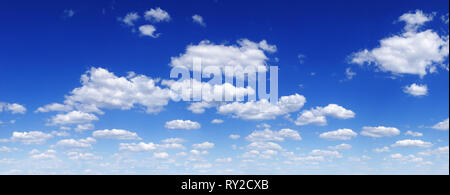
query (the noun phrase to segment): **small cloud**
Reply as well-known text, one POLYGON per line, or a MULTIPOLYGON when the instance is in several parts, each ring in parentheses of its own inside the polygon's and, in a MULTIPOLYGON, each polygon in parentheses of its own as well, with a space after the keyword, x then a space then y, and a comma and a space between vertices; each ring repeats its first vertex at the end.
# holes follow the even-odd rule
POLYGON ((152 37, 154 38, 158 38, 159 36, 159 34, 155 34, 156 30, 156 28, 152 25, 143 25, 139 27, 139 32, 140 30, 141 35, 146 36, 152 37))
POLYGON ((409 86, 405 86, 403 91, 406 93, 416 97, 425 96, 428 94, 428 89, 427 85, 419 85, 415 83, 409 86))
POLYGON ((66 19, 71 18, 75 15, 75 11, 71 9, 67 9, 63 11, 63 18, 66 19))
POLYGON ((304 61, 306 57, 306 55, 302 54, 298 54, 298 59, 300 64, 304 64, 304 61))
POLYGON ((224 121, 220 119, 215 119, 210 122, 213 124, 220 124, 224 123, 224 121))
POLYGON ((195 14, 197 15, 194 15, 192 16, 193 22, 205 27, 206 25, 202 16, 195 14))
POLYGON ((345 73, 348 80, 352 80, 355 75, 356 77, 357 73, 353 72, 352 72, 351 68, 347 68, 345 73))
POLYGON ((126 16, 122 18, 118 18, 118 20, 129 26, 133 26, 135 25, 134 22, 138 20, 141 17, 137 14, 139 13, 133 12, 131 12, 126 15, 126 16))
POLYGON ((171 20, 171 18, 168 12, 165 11, 158 7, 159 8, 153 9, 149 9, 151 10, 146 11, 144 16, 147 21, 156 22, 167 22, 171 20))
POLYGON ((239 135, 230 135, 229 138, 235 140, 239 139, 241 136, 239 135))

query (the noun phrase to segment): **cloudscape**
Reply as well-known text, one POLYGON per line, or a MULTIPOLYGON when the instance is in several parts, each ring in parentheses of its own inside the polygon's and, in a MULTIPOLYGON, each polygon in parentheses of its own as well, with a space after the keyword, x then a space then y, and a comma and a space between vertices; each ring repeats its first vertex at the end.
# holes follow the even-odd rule
POLYGON ((0 2, 0 116, 0 174, 262 174, 449 174, 449 1, 425 1, 281 1, 263 0, 257 1, 213 0, 185 1, 168 0, 30 1, 5 1, 0 2))

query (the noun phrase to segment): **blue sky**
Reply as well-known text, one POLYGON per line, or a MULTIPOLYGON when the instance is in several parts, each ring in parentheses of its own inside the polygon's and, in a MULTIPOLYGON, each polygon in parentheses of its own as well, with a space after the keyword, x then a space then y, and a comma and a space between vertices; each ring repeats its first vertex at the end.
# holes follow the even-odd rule
POLYGON ((5 174, 323 174, 448 174, 449 117, 448 28, 448 1, 260 1, 209 0, 187 1, 166 0, 162 1, 7 1, 0 2, 1 31, 0 40, 0 173, 5 174), (290 101, 267 105, 260 99, 255 102, 203 102, 206 110, 194 111, 192 102, 177 102, 172 99, 176 94, 170 72, 177 60, 184 66, 193 57, 206 57, 226 64, 233 58, 244 66, 255 62, 257 66, 279 66, 279 96, 290 101))

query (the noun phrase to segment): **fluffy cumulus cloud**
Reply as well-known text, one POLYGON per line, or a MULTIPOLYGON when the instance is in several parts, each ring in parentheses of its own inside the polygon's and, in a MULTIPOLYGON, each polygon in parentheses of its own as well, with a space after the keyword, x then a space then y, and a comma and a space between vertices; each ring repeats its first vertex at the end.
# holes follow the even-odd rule
POLYGON ((422 137, 423 135, 423 133, 410 131, 408 131, 404 134, 407 136, 418 137, 422 137))
POLYGON ((228 137, 231 139, 236 140, 240 138, 242 136, 239 135, 233 134, 228 137))
POLYGON ((247 147, 248 149, 257 150, 280 150, 284 149, 278 144, 273 142, 251 142, 247 147))
POLYGON ((171 17, 168 12, 158 7, 159 8, 153 8, 145 12, 144 17, 147 21, 156 22, 167 22, 171 20, 171 17))
POLYGON ((193 148, 198 149, 204 149, 202 150, 210 149, 214 148, 215 144, 210 142, 204 142, 199 144, 195 144, 194 143, 193 148))
POLYGON ((166 122, 165 126, 167 129, 176 130, 191 130, 200 129, 201 127, 201 125, 197 122, 196 122, 189 120, 172 120, 174 121, 170 121, 166 122))
POLYGON ((339 129, 339 130, 328 132, 320 134, 319 138, 330 140, 350 140, 358 135, 357 133, 350 129, 339 129))
MULTIPOLYGON (((424 159, 420 157, 416 157, 415 155, 404 155, 397 153, 395 154, 391 154, 390 157, 393 160, 404 162, 422 163, 424 163, 424 159)), ((426 165, 427 164, 429 164, 432 162, 427 161, 426 165)))
MULTIPOLYGON (((290 129, 284 129, 277 131, 273 131, 268 129, 264 129, 266 130, 258 131, 258 130, 253 132, 245 138, 251 143, 247 145, 246 150, 241 156, 245 159, 252 159, 256 158, 267 159, 271 159, 276 156, 282 151, 283 151, 283 147, 274 142, 282 142, 286 140, 290 140, 299 141, 303 139, 298 132, 294 130, 290 129)), ((237 136, 234 138, 238 138, 241 136, 237 136)))
POLYGON ((447 130, 448 132, 449 128, 449 118, 447 118, 447 119, 441 122, 440 122, 432 127, 433 129, 440 130, 444 130, 442 131, 447 130))
POLYGON ((68 112, 72 110, 73 108, 72 106, 68 105, 61 104, 57 103, 51 103, 53 104, 49 104, 42 107, 40 107, 34 112, 39 113, 57 112, 68 112))
POLYGON ((433 146, 433 144, 429 142, 425 142, 421 140, 411 140, 407 139, 409 140, 402 140, 398 141, 394 144, 390 145, 393 147, 417 147, 428 148, 433 146))
POLYGON ((121 143, 119 147, 119 150, 124 151, 137 152, 141 152, 152 151, 157 149, 157 145, 153 143, 146 143, 142 142, 137 144, 135 143, 121 143))
POLYGON ((171 96, 174 101, 179 100, 191 100, 194 94, 198 94, 202 101, 192 103, 187 109, 196 114, 200 114, 204 113, 206 109, 214 107, 221 104, 220 102, 216 102, 216 97, 220 97, 220 101, 224 99, 227 100, 230 98, 230 100, 234 100, 240 97, 244 97, 248 95, 255 95, 255 91, 251 86, 243 87, 237 87, 229 83, 217 84, 212 84, 198 81, 194 79, 189 80, 173 81, 166 80, 162 81, 162 84, 168 86, 172 92, 171 96))
POLYGON ((143 25, 139 27, 139 30, 142 36, 146 36, 150 37, 155 38, 159 37, 159 34, 156 34, 156 27, 152 25, 150 25, 146 24, 148 25, 143 25))
POLYGON ((37 144, 43 144, 49 139, 53 138, 53 135, 38 131, 32 131, 28 132, 13 132, 12 137, 11 135, 10 141, 15 142, 19 142, 26 145, 37 144))
POLYGON ((418 10, 417 9, 415 13, 406 13, 399 17, 399 21, 402 21, 406 23, 405 28, 406 31, 415 31, 426 23, 432 21, 434 16, 431 14, 426 14, 422 12, 424 11, 418 10))
POLYGON ((366 126, 368 127, 363 127, 363 129, 360 134, 364 136, 372 137, 374 138, 391 137, 395 136, 400 135, 401 132, 397 128, 391 127, 377 126, 379 127, 370 127, 366 126))
POLYGON ((155 152, 154 155, 155 158, 161 159, 165 159, 169 157, 169 154, 165 152, 155 152))
POLYGON ((54 150, 47 150, 46 152, 40 153, 38 153, 40 152, 36 150, 29 153, 31 154, 30 158, 34 160, 45 160, 56 159, 56 151, 54 150))
POLYGON ((12 113, 13 114, 25 114, 27 110, 23 105, 15 103, 8 103, 0 102, 0 112, 4 112, 3 111, 12 113))
POLYGON ((370 50, 367 49, 354 54, 352 57, 352 62, 361 65, 365 63, 374 64, 382 71, 389 72, 396 74, 409 74, 418 75, 422 77, 426 75, 430 72, 434 72, 437 65, 441 65, 448 58, 449 52, 449 36, 448 35, 441 36, 431 29, 422 31, 419 30, 425 23, 430 21, 433 19, 432 15, 428 15, 419 10, 414 13, 408 13, 401 16, 399 20, 406 23, 404 32, 399 35, 396 35, 380 40, 380 46, 374 49, 370 50))
POLYGON ((332 146, 328 147, 329 149, 334 150, 348 150, 352 149, 352 145, 348 144, 339 144, 341 145, 332 146))
POLYGON ((312 150, 310 153, 311 156, 320 156, 326 158, 342 158, 343 156, 340 152, 336 151, 323 150, 315 149, 316 150, 312 150))
POLYGON ((201 16, 197 14, 196 14, 192 16, 193 22, 198 24, 202 26, 206 26, 206 24, 202 16, 201 16))
POLYGON ((353 111, 345 109, 344 107, 335 104, 331 104, 326 107, 317 107, 313 109, 310 110, 306 110, 302 112, 295 122, 296 125, 301 126, 312 124, 323 126, 327 125, 327 121, 326 117, 329 116, 339 119, 350 119, 355 117, 355 113, 353 111))
POLYGON ((290 96, 285 96, 281 97, 279 101, 275 104, 270 103, 268 100, 264 99, 257 101, 252 101, 243 103, 241 102, 236 102, 219 106, 218 111, 219 114, 231 114, 235 118, 240 118, 246 120, 265 120, 274 119, 279 116, 288 114, 300 110, 306 102, 306 100, 304 96, 297 94, 290 96))
POLYGON ((193 70, 193 59, 201 59, 201 64, 203 68, 210 67, 220 67, 218 68, 231 67, 243 70, 248 67, 256 71, 258 68, 264 71, 267 71, 267 63, 268 57, 266 56, 266 52, 276 52, 276 46, 270 45, 265 40, 258 43, 246 39, 238 40, 238 45, 219 45, 212 43, 209 41, 203 41, 196 45, 189 45, 184 53, 177 57, 172 57, 171 60, 170 66, 175 67, 184 67, 193 70))
POLYGON ((294 140, 298 141, 302 139, 300 135, 297 131, 290 129, 283 129, 279 131, 274 131, 267 129, 265 130, 252 132, 249 136, 246 137, 246 140, 253 142, 275 141, 283 141, 286 139, 294 140))
POLYGON ((117 76, 105 69, 101 68, 92 68, 81 76, 81 82, 82 86, 73 90, 66 98, 63 104, 51 104, 38 109, 39 112, 55 111, 68 111, 73 109, 73 111, 63 114, 57 115, 51 119, 51 124, 60 125, 86 123, 99 119, 91 113, 103 114, 102 109, 112 109, 129 110, 138 105, 145 107, 147 113, 157 113, 163 110, 163 107, 167 105, 171 97, 169 89, 163 89, 158 86, 159 81, 142 75, 138 75, 131 73, 126 77, 121 77, 117 76))
POLYGON ((92 148, 92 144, 97 142, 96 141, 94 138, 88 137, 88 138, 76 140, 74 139, 67 139, 61 140, 56 143, 56 146, 64 148, 73 149, 71 148, 77 149, 92 148))
POLYGON ((67 155, 71 160, 81 160, 86 161, 99 160, 103 158, 100 156, 96 156, 95 154, 89 153, 72 152, 71 152, 68 152, 67 155))
POLYGON ((224 123, 224 121, 220 119, 214 119, 210 122, 213 124, 220 124, 224 123))
POLYGON ((140 18, 139 14, 135 12, 130 12, 132 13, 128 13, 125 17, 121 18, 119 18, 119 21, 123 22, 124 24, 129 26, 133 26, 135 25, 135 21, 136 21, 140 18))
POLYGON ((405 86, 404 88, 404 92, 413 96, 419 97, 422 96, 426 96, 428 93, 428 89, 427 85, 419 85, 415 83, 409 86, 405 86))
POLYGON ((390 152, 390 148, 386 146, 382 148, 376 148, 373 150, 375 153, 379 153, 390 152))
POLYGON ((185 141, 184 140, 179 138, 171 138, 169 139, 163 140, 161 144, 156 144, 151 142, 149 143, 142 142, 138 143, 122 143, 118 146, 120 151, 133 152, 149 152, 153 151, 170 150, 184 150, 187 148, 180 143, 185 141))
POLYGON ((104 139, 123 140, 141 140, 141 138, 136 134, 138 133, 127 131, 128 130, 113 129, 111 130, 99 130, 92 133, 93 137, 99 139, 104 139))
POLYGON ((79 124, 90 123, 90 122, 99 120, 98 117, 93 114, 81 112, 82 111, 71 111, 71 112, 64 114, 59 114, 55 116, 50 119, 50 124, 53 125, 64 125, 79 124))

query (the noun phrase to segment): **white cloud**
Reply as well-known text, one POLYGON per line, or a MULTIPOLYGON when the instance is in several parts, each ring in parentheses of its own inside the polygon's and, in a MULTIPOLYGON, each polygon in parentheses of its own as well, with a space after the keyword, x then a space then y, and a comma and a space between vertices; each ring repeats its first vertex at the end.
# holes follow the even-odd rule
POLYGON ((71 9, 67 9, 63 11, 64 17, 65 18, 71 18, 75 15, 75 11, 71 9))
POLYGON ((289 129, 283 129, 279 131, 274 131, 267 129, 265 130, 252 132, 246 139, 251 142, 258 142, 273 141, 277 141, 281 142, 285 140, 285 139, 298 140, 296 141, 302 140, 301 136, 300 135, 297 131, 289 129))
POLYGON ((304 64, 306 56, 307 55, 302 54, 298 54, 298 57, 297 55, 300 64, 304 64))
POLYGON ((377 153, 390 152, 390 148, 386 146, 382 148, 375 148, 373 151, 377 153))
POLYGON ((399 20, 406 22, 405 30, 402 34, 382 39, 379 47, 372 50, 366 50, 353 54, 352 59, 352 63, 360 64, 361 65, 365 63, 371 64, 373 63, 381 70, 385 72, 391 72, 395 74, 410 74, 424 76, 429 72, 433 72, 436 66, 441 64, 448 58, 449 52, 449 40, 448 35, 442 37, 432 30, 427 30, 419 32, 417 30, 425 23, 432 20, 432 16, 423 14, 420 10, 415 13, 408 13, 401 16, 399 20))
MULTIPOLYGON (((421 163, 425 160, 423 158, 417 157, 414 155, 407 155, 405 156, 401 154, 398 153, 390 155, 390 157, 391 159, 403 162, 408 162, 421 163)), ((429 164, 428 162, 427 164, 429 164)))
POLYGON ((235 135, 233 134, 228 137, 231 139, 236 140, 240 138, 242 136, 239 135, 235 135))
POLYGON ((56 146, 66 148, 92 148, 92 144, 97 142, 96 141, 94 138, 93 138, 89 137, 85 139, 74 140, 76 139, 67 139, 61 140, 56 143, 56 146))
POLYGON ((428 94, 428 89, 427 85, 419 85, 415 83, 409 86, 405 86, 404 88, 404 92, 411 95, 416 96, 424 96, 428 94))
POLYGON ((358 135, 358 134, 353 131, 354 130, 348 129, 339 129, 339 130, 328 132, 320 134, 319 138, 330 140, 350 140, 358 135))
POLYGON ((393 147, 417 147, 428 148, 432 146, 433 144, 429 142, 425 142, 421 140, 411 140, 407 139, 409 140, 404 140, 398 141, 394 144, 390 145, 393 147))
POLYGON ((72 106, 68 105, 61 104, 57 103, 53 103, 53 104, 46 105, 42 107, 40 107, 34 112, 39 113, 56 112, 68 112, 72 110, 73 108, 72 106))
POLYGON ((354 72, 350 69, 352 68, 347 68, 345 73, 348 80, 352 80, 355 75, 356 77, 357 73, 354 72))
POLYGON ((203 142, 205 143, 195 144, 192 146, 196 149, 204 149, 202 150, 210 149, 214 148, 215 144, 210 142, 203 142))
MULTIPOLYGON (((72 113, 72 115, 81 115, 85 116, 89 119, 95 119, 93 116, 84 114, 81 112, 88 113, 95 112, 100 114, 104 113, 99 109, 112 109, 129 110, 133 108, 137 105, 141 105, 145 108, 147 113, 157 113, 163 110, 163 107, 167 105, 171 97, 169 89, 162 89, 158 86, 159 80, 152 79, 143 75, 130 74, 126 77, 119 77, 105 69, 101 68, 92 68, 81 76, 82 87, 74 89, 68 96, 67 95, 64 104, 72 107, 80 111, 72 113)), ((63 114, 61 118, 65 118, 63 114)), ((64 119, 62 123, 66 122, 64 119)))
POLYGON ((192 103, 187 109, 191 111, 196 114, 200 114, 204 113, 206 109, 214 107, 220 104, 219 102, 215 102, 217 96, 221 97, 219 101, 222 101, 224 97, 229 98, 233 100, 238 97, 244 97, 248 95, 254 95, 255 91, 251 86, 243 87, 236 87, 232 84, 228 83, 213 85, 209 83, 201 82, 193 79, 189 80, 177 81, 178 82, 164 80, 162 83, 170 87, 171 92, 171 96, 174 101, 183 99, 190 101, 194 93, 201 94, 201 102, 196 102, 192 103))
POLYGON ((171 20, 171 18, 168 12, 158 7, 158 8, 153 9, 153 8, 145 12, 144 16, 146 20, 153 22, 167 22, 171 20))
POLYGON ((56 159, 55 153, 57 153, 53 150, 49 150, 43 153, 36 153, 32 155, 31 156, 32 159, 37 160, 43 160, 56 159))
POLYGON ((101 156, 97 156, 91 153, 84 153, 74 152, 70 152, 68 153, 67 154, 69 158, 69 159, 74 160, 82 160, 86 161, 95 160, 99 160, 103 158, 101 156))
POLYGON ((208 151, 203 151, 195 150, 191 150, 190 153, 194 155, 205 155, 209 154, 208 151))
POLYGON ((141 35, 146 36, 152 37, 154 38, 158 38, 160 34, 155 34, 156 30, 156 28, 152 25, 143 25, 139 27, 139 32, 140 30, 141 35))
POLYGON ((94 125, 92 124, 79 124, 75 129, 76 132, 81 132, 94 129, 94 125))
POLYGON ((212 164, 208 163, 204 164, 195 164, 193 167, 193 169, 208 169, 212 167, 212 164))
POLYGON ((62 125, 81 124, 90 123, 90 122, 99 120, 98 117, 93 114, 81 112, 82 111, 74 111, 64 114, 59 114, 51 118, 50 123, 52 125, 62 125))
POLYGON ((6 103, 0 102, 0 112, 4 111, 11 112, 13 114, 25 114, 27 110, 24 106, 16 103, 6 103))
POLYGON ((111 130, 100 130, 93 132, 93 137, 99 139, 104 139, 123 140, 141 140, 141 138, 136 134, 138 133, 127 131, 128 130, 113 129, 111 130))
POLYGON ((447 119, 433 126, 432 128, 438 130, 444 130, 448 131, 449 129, 449 118, 447 118, 447 119))
POLYGON ((135 12, 130 12, 132 13, 128 13, 125 17, 121 18, 119 18, 120 21, 129 26, 133 26, 135 25, 134 22, 138 20, 141 17, 135 12))
POLYGON ((210 122, 213 124, 222 124, 224 121, 220 119, 215 119, 210 122))
POLYGON ((152 151, 157 149, 157 145, 153 143, 147 143, 141 142, 137 144, 135 143, 121 143, 119 147, 119 150, 123 151, 138 152, 143 152, 152 151))
POLYGON ((379 127, 363 127, 363 129, 360 134, 364 136, 366 136, 376 138, 387 137, 391 137, 395 136, 400 135, 401 132, 397 128, 391 127, 377 126, 379 127))
POLYGON ((279 116, 298 111, 306 102, 305 97, 297 94, 290 96, 285 96, 281 97, 277 104, 271 104, 268 100, 264 99, 257 101, 252 101, 244 103, 239 102, 235 102, 230 104, 221 105, 218 109, 218 114, 232 114, 232 116, 236 118, 240 118, 246 120, 265 120, 274 119, 279 116))
POLYGON ((160 159, 165 159, 169 157, 169 154, 165 152, 158 152, 160 153, 156 152, 158 153, 154 153, 154 157, 160 159))
POLYGON ((0 148, 0 152, 8 152, 19 151, 19 149, 17 148, 10 148, 5 146, 1 146, 0 148))
POLYGON ((180 143, 185 141, 183 139, 179 138, 170 138, 168 139, 162 140, 162 144, 146 143, 142 142, 138 143, 121 143, 119 147, 120 152, 121 151, 138 152, 146 152, 158 150, 173 150, 171 149, 178 150, 184 150, 187 148, 181 144, 180 143))
POLYGON ((446 14, 441 16, 441 19, 444 23, 449 24, 449 14, 448 13, 446 14))
POLYGON ((423 135, 423 133, 410 131, 408 131, 404 134, 407 136, 418 137, 422 137, 423 135))
POLYGON ((401 16, 400 15, 399 21, 402 21, 406 23, 405 30, 408 31, 415 31, 420 27, 424 25, 424 24, 433 20, 433 15, 426 14, 424 13, 420 10, 416 10, 416 12, 414 13, 406 13, 401 16))
POLYGON ((170 138, 160 141, 163 143, 170 144, 177 143, 181 143, 185 141, 184 139, 180 138, 170 138))
POLYGON ((217 159, 214 161, 221 163, 231 163, 233 161, 232 158, 224 158, 222 159, 217 159))
POLYGON ((176 130, 193 130, 200 129, 201 127, 201 126, 198 122, 194 122, 189 120, 175 120, 167 122, 166 122, 165 126, 167 129, 176 130))
POLYGON ((344 107, 335 104, 331 104, 326 107, 317 107, 313 109, 310 110, 306 110, 302 112, 295 122, 296 125, 301 126, 312 124, 323 126, 327 125, 327 121, 326 117, 329 116, 340 119, 350 119, 355 117, 355 113, 353 111, 345 109, 344 107))
POLYGON ((259 150, 280 150, 283 148, 280 145, 273 142, 253 142, 246 146, 250 149, 259 150))
POLYGON ((49 139, 53 138, 53 135, 45 133, 38 131, 32 131, 28 132, 13 132, 13 133, 10 139, 13 142, 19 142, 26 145, 37 144, 43 144, 49 139))
POLYGON ((339 145, 327 147, 331 150, 350 150, 352 147, 352 145, 348 144, 341 144, 339 145))
POLYGON ((197 15, 194 15, 192 16, 193 22, 198 24, 202 26, 206 26, 206 22, 205 24, 203 17, 199 15, 195 14, 197 15))
POLYGON ((337 151, 320 150, 317 149, 310 152, 311 157, 312 156, 318 156, 334 158, 342 158, 342 154, 337 151))
POLYGON ((255 70, 261 69, 262 70, 267 71, 267 62, 268 58, 264 52, 273 52, 276 46, 270 45, 264 40, 259 43, 256 43, 246 39, 238 40, 238 45, 217 45, 206 40, 201 42, 197 45, 190 45, 186 48, 186 52, 177 57, 172 57, 171 60, 170 66, 175 67, 184 67, 193 70, 193 59, 201 59, 202 65, 203 68, 210 67, 218 67, 224 69, 224 67, 232 67, 244 70, 248 67, 252 68, 255 70))

